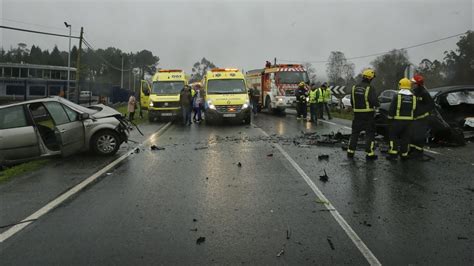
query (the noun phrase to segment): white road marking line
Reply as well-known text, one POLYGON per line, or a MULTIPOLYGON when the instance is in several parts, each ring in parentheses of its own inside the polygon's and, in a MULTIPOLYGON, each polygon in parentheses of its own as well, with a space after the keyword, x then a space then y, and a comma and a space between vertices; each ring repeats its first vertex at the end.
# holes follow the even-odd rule
MULTIPOLYGON (((305 172, 277 142, 273 144, 280 152, 291 164, 306 182, 321 201, 327 202, 327 204, 323 204, 329 211, 335 219, 340 226, 345 232, 369 263, 371 265, 382 265, 379 261, 367 246, 357 234, 350 226, 340 214, 337 210, 305 172)), ((261 131, 266 137, 270 136, 262 129, 258 127, 257 129, 261 131)))
POLYGON ((440 153, 429 149, 424 149, 424 151, 430 153, 438 155, 444 155, 440 153))
POLYGON ((352 128, 344 125, 328 121, 322 120, 318 120, 320 121, 324 123, 325 123, 336 126, 340 126, 346 129, 352 130, 352 128))
MULTIPOLYGON (((95 173, 64 193, 47 204, 26 218, 22 220, 19 224, 13 226, 4 232, 0 234, 0 243, 4 242, 9 238, 34 222, 30 220, 35 220, 39 218, 55 208, 66 200, 86 187, 108 171, 112 169, 121 162, 133 153, 137 147, 136 147, 120 157, 115 160, 100 170, 95 173)), ((146 140, 140 145, 142 145, 150 141, 163 133, 171 124, 171 122, 168 122, 155 133, 146 140)))

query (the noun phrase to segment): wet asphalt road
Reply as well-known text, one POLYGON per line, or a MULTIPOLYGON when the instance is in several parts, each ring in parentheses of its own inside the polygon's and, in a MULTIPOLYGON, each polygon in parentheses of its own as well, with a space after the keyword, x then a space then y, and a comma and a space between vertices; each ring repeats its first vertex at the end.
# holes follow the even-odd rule
MULTIPOLYGON (((366 163, 362 152, 358 153, 354 161, 348 160, 340 148, 315 146, 300 147, 293 144, 291 138, 301 136, 301 132, 350 132, 341 126, 323 123, 316 126, 300 121, 295 121, 294 116, 278 117, 261 114, 256 118, 251 126, 197 126, 185 127, 174 125, 152 143, 166 149, 152 152, 147 145, 138 153, 132 155, 110 174, 80 193, 0 245, 0 259, 3 265, 48 264, 207 264, 344 264, 361 265, 368 264, 366 259, 290 162, 275 146, 277 142, 320 189, 369 249, 382 264, 461 265, 473 265, 473 194, 472 163, 474 152, 471 144, 460 149, 461 156, 439 149, 440 154, 430 154, 435 159, 430 161, 389 162, 382 159, 374 163, 366 163), (318 179, 326 170, 330 182, 324 183, 318 179), (329 161, 318 161, 317 155, 329 154, 329 161), (199 237, 207 238, 201 245, 195 243, 199 237), (262 130, 272 137, 268 140, 262 130), (285 251, 280 257, 276 256, 281 250, 285 251)), ((7 219, 0 218, 2 222, 23 219, 23 215, 36 210, 38 203, 26 209, 19 205, 0 203, 7 219)), ((77 171, 85 175, 84 164, 78 168, 69 164, 48 168, 47 176, 55 175, 68 177, 77 171)), ((2 201, 13 201, 20 194, 13 182, 8 185, 9 197, 1 197, 2 201)), ((163 124, 155 124, 147 127, 148 133, 158 129, 163 124)), ((53 187, 65 179, 47 179, 53 187)), ((95 170, 107 162, 94 159, 95 170)), ((29 177, 44 188, 48 187, 48 183, 29 177)), ((7 191, 4 185, 0 191, 7 191)))

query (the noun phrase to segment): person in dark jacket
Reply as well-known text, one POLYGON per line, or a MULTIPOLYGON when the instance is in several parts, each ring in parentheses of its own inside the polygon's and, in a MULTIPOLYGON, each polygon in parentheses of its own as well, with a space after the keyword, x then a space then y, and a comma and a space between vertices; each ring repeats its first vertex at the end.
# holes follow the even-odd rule
POLYGON ((410 147, 410 156, 416 157, 419 156, 423 156, 424 149, 424 145, 426 142, 426 136, 429 126, 428 117, 435 107, 434 101, 424 85, 424 76, 417 74, 413 77, 412 81, 414 84, 413 93, 417 100, 417 107, 414 114, 414 120, 412 124, 410 147))
POLYGON ((180 102, 181 108, 183 115, 183 121, 184 125, 191 125, 191 120, 192 102, 192 95, 190 87, 186 85, 181 91, 180 96, 180 102))
POLYGON ((295 92, 297 107, 296 105, 297 113, 297 120, 306 119, 307 117, 307 98, 308 94, 305 87, 305 82, 300 82, 298 86, 298 88, 295 92))
POLYGON ((359 136, 362 131, 365 131, 366 135, 366 160, 374 160, 378 158, 374 151, 375 141, 375 123, 374 118, 375 112, 375 108, 380 106, 374 88, 370 84, 375 77, 375 72, 371 69, 365 69, 362 74, 362 80, 359 84, 352 86, 351 103, 354 114, 354 118, 352 122, 352 131, 347 151, 347 155, 349 158, 353 158, 355 153, 359 136))
POLYGON ((259 89, 254 88, 250 88, 248 92, 249 98, 250 103, 252 107, 252 111, 255 116, 257 115, 258 109, 259 98, 260 94, 258 90, 259 89))
POLYGON ((386 159, 395 160, 399 154, 402 160, 408 159, 408 151, 411 134, 411 128, 414 118, 414 114, 417 107, 417 102, 416 98, 411 90, 411 80, 404 78, 399 81, 399 92, 395 95, 394 95, 389 108, 388 117, 390 120, 389 138, 390 142, 390 148, 388 152, 389 156, 386 159))

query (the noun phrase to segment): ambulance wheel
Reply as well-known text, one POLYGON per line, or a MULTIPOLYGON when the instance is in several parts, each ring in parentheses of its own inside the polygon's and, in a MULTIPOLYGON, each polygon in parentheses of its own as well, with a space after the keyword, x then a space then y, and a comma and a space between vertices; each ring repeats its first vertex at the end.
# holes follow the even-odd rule
POLYGON ((247 119, 244 119, 244 124, 248 125, 251 124, 251 115, 249 115, 245 118, 247 119))

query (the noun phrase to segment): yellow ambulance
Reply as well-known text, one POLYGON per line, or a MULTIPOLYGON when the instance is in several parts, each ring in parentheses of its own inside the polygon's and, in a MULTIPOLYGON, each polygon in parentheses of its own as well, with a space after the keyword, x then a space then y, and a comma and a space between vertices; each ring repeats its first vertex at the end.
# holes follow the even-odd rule
POLYGON ((176 69, 166 70, 161 69, 153 77, 151 87, 149 92, 148 107, 148 111, 149 121, 152 122, 158 120, 174 118, 181 115, 180 100, 180 93, 184 86, 187 85, 187 78, 184 71, 176 69))
POLYGON ((249 124, 251 123, 251 111, 245 78, 242 72, 237 69, 225 68, 216 68, 207 72, 202 82, 205 96, 205 116, 207 123, 230 120, 239 121, 249 124))

